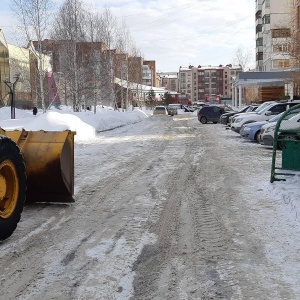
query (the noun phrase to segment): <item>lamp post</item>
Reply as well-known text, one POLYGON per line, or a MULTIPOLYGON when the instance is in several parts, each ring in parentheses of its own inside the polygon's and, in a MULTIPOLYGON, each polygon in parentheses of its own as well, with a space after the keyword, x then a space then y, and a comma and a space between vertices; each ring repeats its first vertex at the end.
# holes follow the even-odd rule
POLYGON ((20 74, 16 74, 13 78, 15 79, 13 83, 10 82, 10 80, 5 80, 4 82, 8 87, 10 91, 11 99, 11 119, 15 119, 15 98, 14 100, 15 88, 16 84, 19 80, 20 78, 20 74))

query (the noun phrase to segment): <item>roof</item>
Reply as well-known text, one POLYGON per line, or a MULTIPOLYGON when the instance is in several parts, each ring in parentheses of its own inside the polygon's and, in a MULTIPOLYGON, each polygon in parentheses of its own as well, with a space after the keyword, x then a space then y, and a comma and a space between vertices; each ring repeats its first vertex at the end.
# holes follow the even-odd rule
POLYGON ((293 76, 294 72, 292 71, 273 71, 269 72, 241 72, 237 73, 237 75, 234 81, 234 86, 236 87, 240 85, 245 86, 274 86, 283 85, 287 82, 290 81, 293 76))
POLYGON ((171 93, 169 94, 174 95, 179 94, 179 93, 172 91, 169 90, 164 87, 156 87, 140 84, 139 84, 115 77, 115 83, 125 88, 128 88, 132 90, 139 90, 139 92, 149 92, 151 89, 154 93, 158 93, 163 94, 166 92, 171 93))

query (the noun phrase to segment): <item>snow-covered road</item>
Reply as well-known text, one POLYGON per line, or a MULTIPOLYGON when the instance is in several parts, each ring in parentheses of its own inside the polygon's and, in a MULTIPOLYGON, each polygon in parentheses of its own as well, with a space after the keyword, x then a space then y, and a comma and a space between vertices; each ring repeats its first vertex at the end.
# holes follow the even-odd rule
POLYGON ((27 204, 17 229, 9 239, 0 244, 0 299, 99 299, 103 300, 118 299, 144 300, 149 299, 165 300, 212 299, 300 299, 300 229, 299 220, 300 178, 293 178, 287 183, 279 182, 269 183, 271 164, 271 151, 259 145, 242 141, 237 134, 225 130, 221 124, 200 124, 195 115, 180 115, 172 117, 152 116, 138 123, 98 134, 97 139, 88 143, 77 143, 75 147, 75 203, 70 205, 40 204, 27 204))

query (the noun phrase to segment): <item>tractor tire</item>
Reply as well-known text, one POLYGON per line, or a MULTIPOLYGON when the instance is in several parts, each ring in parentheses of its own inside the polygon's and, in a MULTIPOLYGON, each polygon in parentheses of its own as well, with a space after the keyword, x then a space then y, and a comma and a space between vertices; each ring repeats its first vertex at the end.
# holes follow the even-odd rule
POLYGON ((26 197, 26 177, 24 160, 19 148, 16 143, 6 136, 0 135, 0 240, 4 240, 11 236, 14 231, 15 230, 20 219, 26 197))

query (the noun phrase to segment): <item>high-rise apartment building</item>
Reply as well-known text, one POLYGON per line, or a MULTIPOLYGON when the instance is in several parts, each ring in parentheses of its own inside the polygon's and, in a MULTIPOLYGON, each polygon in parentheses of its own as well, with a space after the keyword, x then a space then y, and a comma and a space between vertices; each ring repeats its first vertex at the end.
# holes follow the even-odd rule
POLYGON ((255 9, 256 31, 256 71, 278 71, 290 68, 290 62, 289 47, 291 36, 291 30, 292 24, 291 14, 292 0, 255 0, 256 7, 255 9))

